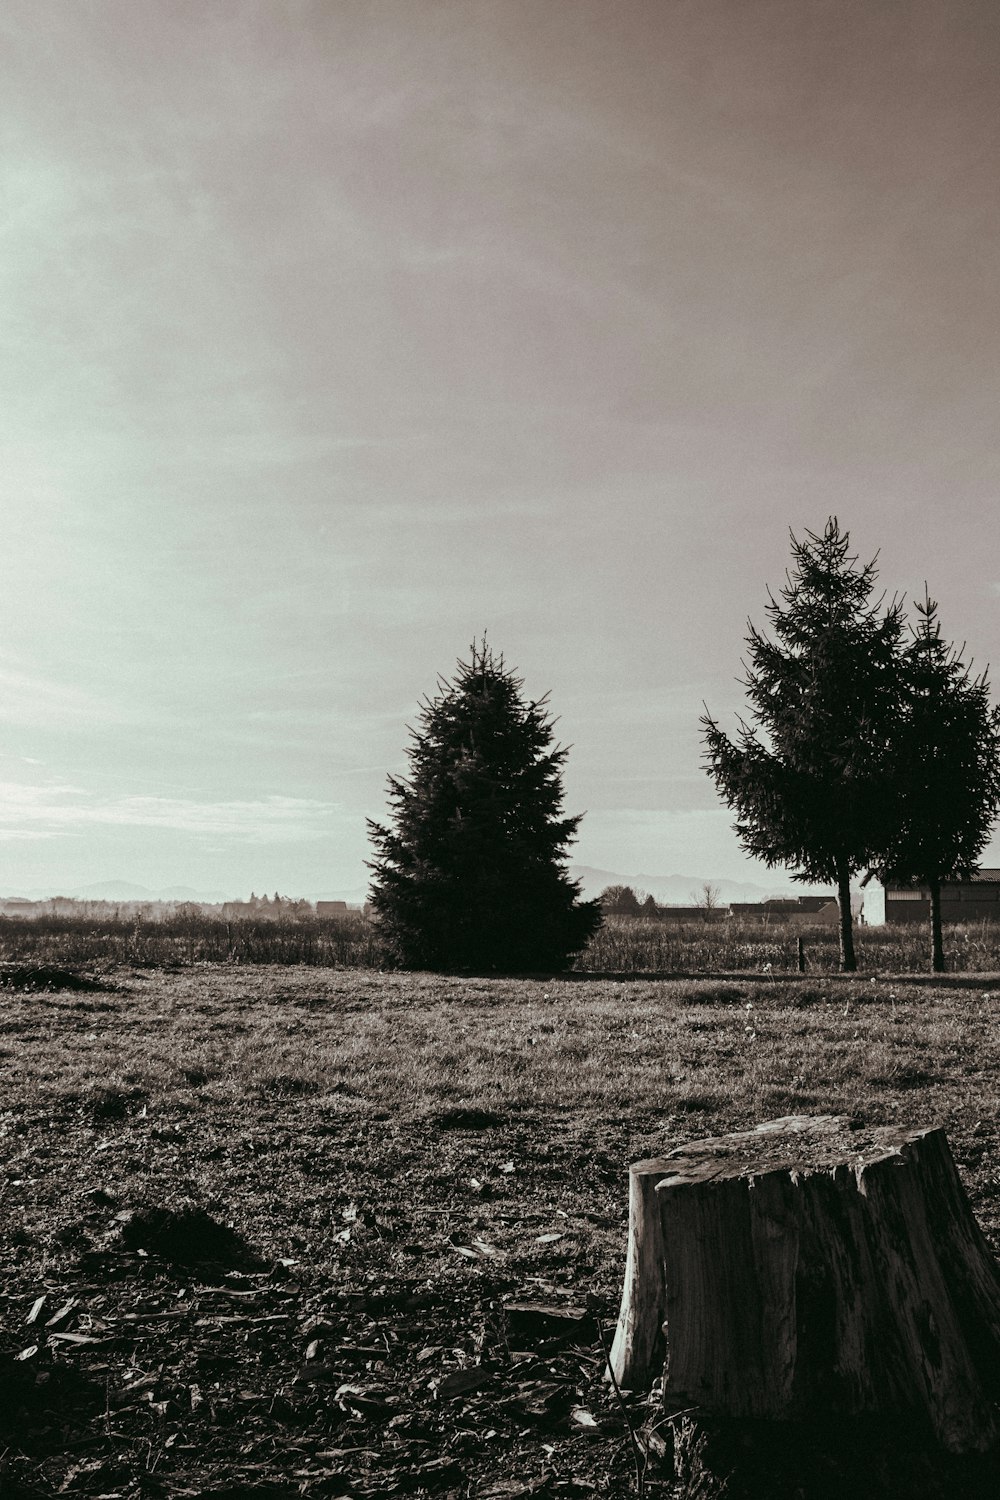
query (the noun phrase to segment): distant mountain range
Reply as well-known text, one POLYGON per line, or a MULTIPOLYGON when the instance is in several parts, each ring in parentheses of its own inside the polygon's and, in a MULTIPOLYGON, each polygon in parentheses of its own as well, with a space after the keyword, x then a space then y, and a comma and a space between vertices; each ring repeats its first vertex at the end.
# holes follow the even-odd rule
POLYGON ((140 884, 119 880, 108 880, 80 887, 19 889, 7 894, 41 900, 57 896, 88 901, 128 901, 141 902, 168 901, 219 902, 229 899, 221 893, 203 893, 186 886, 177 886, 159 889, 153 889, 140 884))
MULTIPOLYGON (((154 889, 137 883, 120 880, 108 880, 80 887, 19 889, 10 891, 6 895, 42 900, 55 896, 61 896, 86 901, 141 902, 169 901, 214 904, 229 900, 246 899, 248 891, 237 895, 217 891, 207 892, 184 886, 176 886, 154 889)), ((351 904, 362 905, 367 898, 367 886, 361 885, 347 890, 326 890, 306 895, 308 900, 343 900, 351 904)), ((282 891, 283 896, 296 894, 282 891)), ((258 894, 266 894, 262 889, 258 894)))
MULTIPOLYGON (((769 887, 756 883, 690 875, 630 875, 584 865, 571 865, 569 874, 582 884, 584 896, 594 898, 610 885, 624 885, 653 896, 658 903, 665 905, 691 905, 700 903, 706 881, 715 888, 717 902, 723 906, 735 901, 760 901, 776 897, 827 893, 779 880, 769 887)), ((108 880, 80 887, 56 890, 50 888, 9 891, 6 895, 42 899, 58 895, 86 901, 173 902, 219 903, 227 900, 244 899, 248 893, 204 892, 184 885, 155 889, 124 880, 108 880)), ((368 888, 365 883, 346 889, 325 889, 306 893, 306 900, 342 900, 351 905, 361 905, 367 900, 368 888)), ((284 895, 294 896, 299 893, 282 891, 284 895)))
POLYGON ((727 905, 732 902, 757 902, 778 897, 797 896, 805 894, 828 894, 819 887, 815 890, 790 882, 776 882, 773 886, 701 876, 671 875, 622 875, 615 872, 582 865, 572 865, 569 870, 572 877, 581 882, 585 897, 594 898, 610 885, 623 885, 652 896, 660 905, 693 905, 702 902, 705 883, 715 888, 718 905, 727 905))

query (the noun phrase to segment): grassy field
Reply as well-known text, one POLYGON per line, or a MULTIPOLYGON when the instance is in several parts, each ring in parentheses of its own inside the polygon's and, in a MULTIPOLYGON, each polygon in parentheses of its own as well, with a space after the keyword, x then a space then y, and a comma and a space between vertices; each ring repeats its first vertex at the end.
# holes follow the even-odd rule
POLYGON ((29 919, 0 917, 0 961, 56 964, 119 963, 156 967, 170 964, 204 962, 248 964, 262 963, 323 966, 378 967, 379 958, 374 925, 358 911, 334 918, 286 917, 276 920, 226 919, 180 912, 162 919, 130 916, 58 916, 29 919))
MULTIPOLYGON (((0 917, 0 961, 60 964, 115 963, 155 967, 167 964, 210 962, 361 967, 379 968, 381 961, 376 926, 359 911, 333 918, 285 917, 278 920, 224 919, 180 912, 165 919, 116 916, 48 917, 30 920, 0 917)), ((676 924, 648 918, 610 915, 574 965, 578 973, 649 974, 789 973, 797 971, 799 936, 804 944, 807 973, 835 973, 839 963, 837 928, 817 926, 800 930, 782 924, 766 925, 758 920, 676 924)), ((923 926, 858 927, 854 930, 859 969, 866 972, 919 973, 929 970, 929 939, 923 926)), ((949 972, 1000 973, 1000 925, 980 923, 945 927, 946 958, 949 972)))
MULTIPOLYGON (((779 923, 766 925, 759 920, 730 920, 709 924, 697 921, 678 925, 640 917, 609 916, 578 961, 577 968, 588 972, 725 973, 792 973, 798 969, 798 938, 802 937, 807 973, 835 973, 839 966, 839 939, 836 927, 816 926, 799 929, 779 923)), ((868 927, 858 924, 854 930, 857 965, 862 972, 921 973, 929 970, 929 937, 923 924, 868 927)), ((946 926, 944 942, 949 972, 994 973, 1000 971, 1000 925, 980 923, 946 926)))
MULTIPOLYGON (((195 965, 169 972, 123 966, 106 973, 100 990, 0 991, 0 1133, 3 1139, 2 1344, 16 1359, 0 1368, 0 1496, 369 1496, 416 1494, 486 1497, 634 1495, 638 1487, 625 1420, 605 1382, 595 1315, 608 1330, 616 1314, 624 1262, 628 1163, 685 1141, 792 1112, 843 1110, 865 1121, 944 1122, 980 1222, 1000 1250, 1000 977, 957 976, 942 980, 749 977, 743 980, 467 980, 302 967, 195 965), (563 1317, 504 1313, 511 1298, 562 1307, 563 1317)), ((645 1495, 715 1495, 695 1473, 679 1482, 650 1468, 645 1495)), ((873 1473, 871 1494, 930 1495, 924 1480, 873 1473)), ((651 1415, 638 1396, 630 1401, 635 1426, 651 1415)))

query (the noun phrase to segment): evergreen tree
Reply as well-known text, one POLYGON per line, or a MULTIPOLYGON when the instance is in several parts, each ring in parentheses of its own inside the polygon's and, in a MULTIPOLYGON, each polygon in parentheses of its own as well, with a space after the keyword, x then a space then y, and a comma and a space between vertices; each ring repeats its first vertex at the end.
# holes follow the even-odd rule
POLYGON ((736 815, 735 827, 747 852, 768 864, 792 866, 795 880, 835 884, 840 906, 841 968, 855 970, 850 877, 876 860, 886 841, 889 810, 888 754, 898 722, 901 687, 900 649, 903 626, 902 606, 895 600, 886 610, 872 597, 877 574, 874 560, 861 567, 849 551, 849 534, 831 517, 821 536, 807 531, 804 542, 791 537, 793 565, 778 601, 772 597, 766 611, 774 640, 750 625, 745 683, 753 724, 742 724, 736 742, 726 736, 708 712, 702 719, 708 771, 736 815))
POLYGON ((562 816, 562 771, 568 750, 554 745, 546 697, 534 703, 522 698, 522 683, 484 643, 472 645, 470 662, 460 662, 453 682, 439 681, 437 697, 423 701, 408 751, 410 776, 388 778, 393 827, 368 822, 376 854, 371 900, 389 955, 404 968, 505 972, 563 969, 582 948, 601 921, 598 902, 580 902, 580 886, 565 873, 566 852, 581 819, 562 816))
POLYGON ((1000 802, 1000 708, 991 708, 987 672, 973 678, 960 653, 942 640, 936 605, 925 590, 925 601, 915 605, 920 619, 905 653, 905 702, 895 738, 893 829, 883 858, 873 868, 882 879, 912 880, 928 887, 930 893, 931 959, 933 972, 944 971, 940 897, 942 881, 971 875, 988 839, 1000 802))
POLYGON ((639 915, 642 904, 639 897, 631 886, 617 884, 605 888, 600 894, 598 900, 603 912, 616 915, 639 915))

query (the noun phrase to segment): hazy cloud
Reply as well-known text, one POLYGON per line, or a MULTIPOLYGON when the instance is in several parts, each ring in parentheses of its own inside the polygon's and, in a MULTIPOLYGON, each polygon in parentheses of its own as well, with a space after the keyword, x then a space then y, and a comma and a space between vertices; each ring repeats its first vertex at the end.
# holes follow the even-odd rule
POLYGON ((235 839, 268 842, 297 842, 321 838, 329 832, 328 821, 337 811, 336 805, 314 799, 276 796, 255 800, 200 802, 192 799, 135 795, 103 799, 70 785, 30 786, 18 783, 0 784, 0 838, 67 835, 95 825, 141 828, 158 828, 201 835, 224 835, 235 839))
MULTIPOLYGON (((18 670, 0 666, 0 722, 20 726, 69 729, 119 724, 134 721, 135 715, 122 708, 81 689, 18 670)), ((39 763, 25 756, 26 763, 39 763)))

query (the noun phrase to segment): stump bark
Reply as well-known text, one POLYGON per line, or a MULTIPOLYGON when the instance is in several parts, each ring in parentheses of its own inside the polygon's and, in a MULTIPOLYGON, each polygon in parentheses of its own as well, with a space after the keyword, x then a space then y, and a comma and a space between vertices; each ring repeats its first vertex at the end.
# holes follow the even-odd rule
POLYGON ((977 1226, 942 1129, 853 1128, 845 1117, 786 1117, 745 1132, 694 1143, 631 1167, 627 1264, 620 1317, 611 1353, 612 1372, 622 1387, 647 1388, 662 1371, 666 1408, 703 1407, 731 1417, 795 1421, 855 1415, 916 1419, 953 1453, 986 1452, 998 1439, 996 1402, 1000 1394, 1000 1270, 977 1226))

